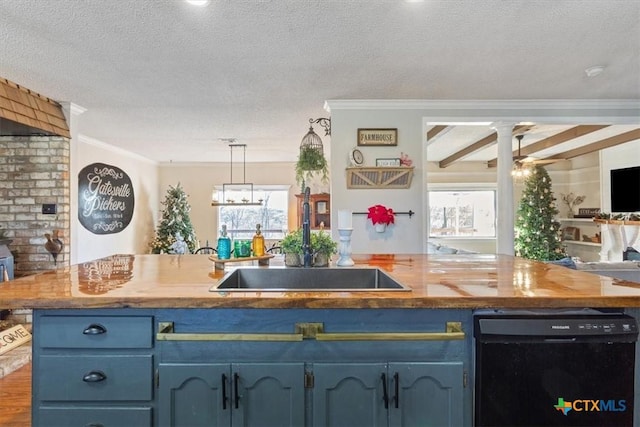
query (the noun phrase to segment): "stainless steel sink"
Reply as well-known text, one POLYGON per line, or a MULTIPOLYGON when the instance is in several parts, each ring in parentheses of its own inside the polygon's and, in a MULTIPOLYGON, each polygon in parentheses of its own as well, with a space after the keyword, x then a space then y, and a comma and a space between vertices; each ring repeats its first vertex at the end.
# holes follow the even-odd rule
POLYGON ((378 268, 258 268, 246 267, 248 268, 238 268, 226 274, 217 285, 211 287, 209 291, 293 291, 304 292, 321 291, 325 292, 330 291, 408 291, 412 290, 406 287, 378 268))

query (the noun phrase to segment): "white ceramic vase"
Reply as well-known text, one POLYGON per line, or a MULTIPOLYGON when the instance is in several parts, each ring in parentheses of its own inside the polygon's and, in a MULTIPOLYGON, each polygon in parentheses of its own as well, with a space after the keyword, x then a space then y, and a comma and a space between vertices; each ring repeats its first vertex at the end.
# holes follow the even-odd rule
POLYGON ((386 224, 382 223, 376 223, 374 226, 376 232, 381 233, 385 232, 386 228, 386 224))

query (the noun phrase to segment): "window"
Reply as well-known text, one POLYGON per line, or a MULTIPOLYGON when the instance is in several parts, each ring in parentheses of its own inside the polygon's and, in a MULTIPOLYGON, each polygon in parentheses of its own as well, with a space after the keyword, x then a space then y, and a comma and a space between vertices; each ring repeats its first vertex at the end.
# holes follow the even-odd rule
MULTIPOLYGON (((263 200, 262 206, 242 206, 241 200, 251 200, 251 191, 238 191, 231 197, 228 190, 226 196, 234 199, 239 206, 221 206, 218 210, 218 225, 226 224, 229 237, 233 239, 251 239, 255 233, 256 224, 261 224, 262 233, 265 239, 279 240, 283 238, 288 225, 288 189, 283 186, 263 186, 253 190, 253 201, 263 200)), ((217 200, 222 200, 222 189, 217 189, 217 200)))
POLYGON ((496 237, 495 190, 462 190, 460 191, 429 191, 430 223, 429 237, 496 237))

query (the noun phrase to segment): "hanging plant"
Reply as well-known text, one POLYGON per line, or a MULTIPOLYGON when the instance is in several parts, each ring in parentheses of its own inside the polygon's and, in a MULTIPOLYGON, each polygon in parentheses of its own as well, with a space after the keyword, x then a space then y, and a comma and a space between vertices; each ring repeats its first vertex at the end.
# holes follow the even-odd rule
POLYGON ((305 181, 309 181, 317 173, 325 184, 328 180, 328 165, 325 157, 322 151, 310 146, 308 147, 300 147, 299 157, 295 167, 296 177, 296 181, 302 188, 305 181))

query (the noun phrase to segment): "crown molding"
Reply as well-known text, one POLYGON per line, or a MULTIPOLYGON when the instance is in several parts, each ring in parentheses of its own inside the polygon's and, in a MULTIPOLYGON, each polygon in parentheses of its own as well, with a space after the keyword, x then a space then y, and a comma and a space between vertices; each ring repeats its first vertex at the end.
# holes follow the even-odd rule
POLYGON ((429 120, 443 122, 450 121, 454 122, 465 121, 475 122, 484 121, 524 122, 529 121, 552 123, 629 124, 640 124, 640 100, 633 99, 603 100, 586 99, 578 100, 456 100, 361 100, 325 100, 325 109, 329 112, 348 110, 414 110, 429 120))
POLYGON ((78 137, 79 142, 100 148, 121 155, 155 165, 159 163, 155 161, 140 155, 123 149, 109 144, 88 136, 80 134, 78 137))

